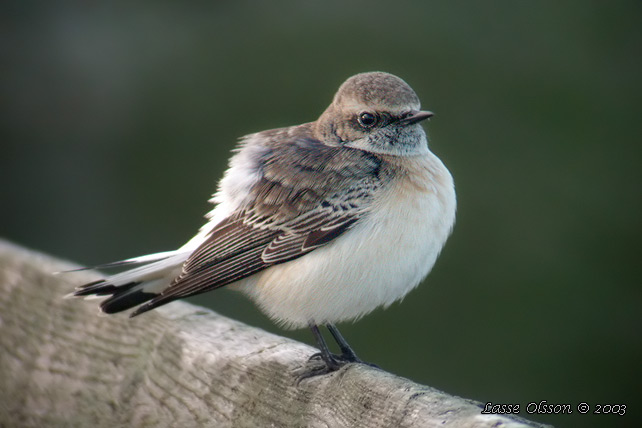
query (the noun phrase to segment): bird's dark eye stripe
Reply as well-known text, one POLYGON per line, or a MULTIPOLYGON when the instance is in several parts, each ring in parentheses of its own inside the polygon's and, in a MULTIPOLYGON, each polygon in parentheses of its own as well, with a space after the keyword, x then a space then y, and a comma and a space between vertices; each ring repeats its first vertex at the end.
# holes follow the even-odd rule
POLYGON ((390 116, 390 122, 398 122, 403 120, 407 118, 412 115, 412 112, 405 112, 407 113, 402 113, 398 115, 396 115, 390 116))
POLYGON ((395 117, 388 113, 380 113, 380 125, 383 126, 395 121, 395 117))

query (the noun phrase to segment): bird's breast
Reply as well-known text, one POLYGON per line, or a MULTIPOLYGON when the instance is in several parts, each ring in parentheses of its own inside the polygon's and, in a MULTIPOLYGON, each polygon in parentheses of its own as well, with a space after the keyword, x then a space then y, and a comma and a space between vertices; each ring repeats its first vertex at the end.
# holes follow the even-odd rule
POLYGON ((359 318, 379 306, 387 306, 404 296, 428 274, 452 229, 455 212, 455 196, 452 178, 448 171, 437 157, 430 153, 420 157, 392 159, 387 166, 390 170, 389 181, 379 189, 367 214, 351 229, 327 245, 292 261, 270 267, 245 281, 241 286, 269 316, 287 326, 302 327, 311 321, 316 323, 337 322, 359 318))

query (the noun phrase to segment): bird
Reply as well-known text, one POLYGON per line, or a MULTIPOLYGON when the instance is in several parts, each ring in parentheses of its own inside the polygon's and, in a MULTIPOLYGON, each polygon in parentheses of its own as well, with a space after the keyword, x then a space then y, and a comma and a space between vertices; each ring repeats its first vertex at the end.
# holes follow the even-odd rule
POLYGON ((210 202, 215 204, 201 230, 181 248, 96 266, 103 270, 119 267, 127 269, 75 288, 70 297, 103 297, 99 308, 108 315, 134 308, 131 318, 170 302, 226 286, 244 292, 266 314, 284 329, 310 328, 320 352, 311 356, 322 365, 314 374, 334 372, 346 364, 362 362, 336 327, 337 322, 355 321, 379 307, 387 307, 416 287, 430 272, 455 224, 456 198, 453 177, 439 158, 429 150, 427 135, 421 122, 434 116, 432 112, 421 110, 420 100, 413 89, 402 79, 386 72, 367 72, 353 75, 340 86, 328 108, 314 121, 290 127, 267 130, 242 137, 210 202), (332 354, 320 330, 325 325, 342 353, 332 354))

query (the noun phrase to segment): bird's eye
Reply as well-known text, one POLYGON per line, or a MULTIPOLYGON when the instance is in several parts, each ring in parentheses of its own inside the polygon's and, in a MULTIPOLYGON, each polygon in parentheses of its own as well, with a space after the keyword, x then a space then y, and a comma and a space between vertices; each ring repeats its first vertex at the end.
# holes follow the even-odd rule
POLYGON ((370 128, 376 125, 378 120, 377 116, 375 114, 368 112, 362 112, 358 117, 358 121, 360 125, 364 128, 370 128))

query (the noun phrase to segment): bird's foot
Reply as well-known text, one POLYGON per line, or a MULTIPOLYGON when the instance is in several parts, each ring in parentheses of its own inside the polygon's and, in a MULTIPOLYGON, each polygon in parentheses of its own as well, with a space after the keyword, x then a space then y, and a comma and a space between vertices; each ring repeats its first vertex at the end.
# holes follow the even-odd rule
POLYGON ((352 352, 339 355, 335 354, 330 354, 326 356, 321 352, 317 352, 309 357, 307 363, 298 376, 298 383, 306 379, 331 373, 337 371, 346 365, 355 363, 358 364, 362 364, 379 369, 377 365, 365 362, 360 359, 352 352))
POLYGON ((299 383, 303 380, 331 373, 336 371, 347 364, 354 362, 355 361, 349 361, 340 355, 332 354, 326 355, 321 352, 317 352, 310 357, 305 365, 301 370, 297 377, 297 383, 299 383))
POLYGON ((371 367, 378 368, 376 365, 363 362, 354 352, 334 325, 329 323, 326 326, 338 344, 341 351, 340 355, 331 353, 318 327, 314 322, 310 322, 309 326, 316 339, 320 352, 313 354, 309 359, 306 365, 302 370, 304 371, 298 375, 298 383, 305 379, 331 373, 338 370, 344 366, 351 363, 356 363, 365 364, 371 367))

